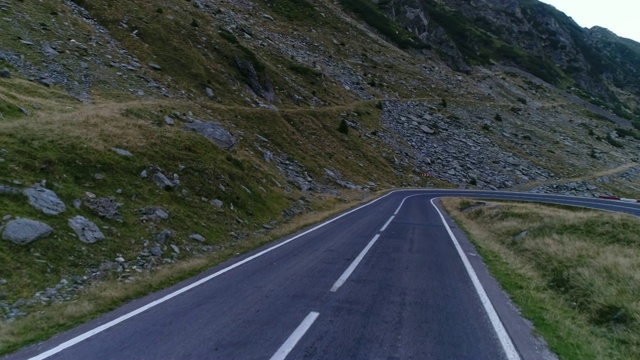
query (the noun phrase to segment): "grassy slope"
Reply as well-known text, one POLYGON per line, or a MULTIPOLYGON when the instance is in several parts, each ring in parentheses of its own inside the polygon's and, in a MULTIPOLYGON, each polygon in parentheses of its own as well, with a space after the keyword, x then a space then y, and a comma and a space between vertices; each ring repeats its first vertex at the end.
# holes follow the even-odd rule
POLYGON ((635 217, 555 206, 515 203, 492 203, 469 212, 462 212, 473 202, 462 199, 445 199, 445 207, 466 231, 492 272, 522 311, 523 316, 533 321, 536 328, 545 338, 554 352, 564 359, 630 359, 640 357, 640 308, 637 300, 640 295, 638 264, 640 264, 640 244, 636 235, 640 232, 640 221, 635 217), (524 230, 529 234, 517 242, 512 239, 524 230))
MULTIPOLYGON (((133 262, 147 240, 153 243, 154 235, 163 229, 171 229, 175 235, 170 242, 180 247, 181 253, 176 257, 182 261, 205 255, 207 260, 190 260, 160 272, 162 276, 148 279, 131 271, 128 275, 139 280, 129 284, 115 281, 119 274, 108 275, 105 280, 115 288, 104 292, 105 285, 96 284, 84 290, 81 298, 67 305, 46 306, 36 305, 26 309, 31 315, 12 324, 2 324, 0 352, 4 353, 26 343, 39 340, 135 297, 171 283, 271 239, 271 233, 281 235, 306 223, 323 218, 327 212, 364 195, 342 189, 342 196, 300 193, 272 163, 266 162, 256 144, 303 166, 310 176, 322 183, 332 184, 324 175, 325 166, 344 175, 344 179, 360 184, 373 181, 385 188, 401 182, 377 148, 377 141, 352 128, 348 136, 337 131, 344 109, 274 111, 220 106, 208 102, 198 103, 181 101, 116 102, 100 101, 92 105, 85 105, 57 90, 42 91, 42 86, 16 79, 0 80, 0 93, 10 93, 7 104, 29 108, 30 115, 6 113, 0 121, 0 140, 4 161, 0 163, 0 184, 23 187, 45 180, 67 205, 67 211, 59 216, 47 216, 33 209, 22 195, 0 195, 1 213, 44 221, 56 229, 52 236, 23 247, 0 240, 0 274, 8 283, 0 286, 5 302, 11 304, 19 299, 30 299, 34 293, 56 285, 60 280, 92 275, 85 271, 120 256, 133 262), (239 139, 234 151, 221 150, 204 138, 182 130, 180 120, 174 128, 164 124, 163 116, 177 112, 193 111, 195 117, 223 122, 239 139), (72 199, 83 199, 87 191, 122 203, 123 223, 100 218, 84 206, 79 209, 72 207, 72 199), (90 245, 81 243, 67 226, 67 220, 78 213, 96 222, 107 236, 106 241, 90 245), (167 174, 178 173, 182 184, 177 191, 160 190, 150 179, 143 179, 138 174, 152 166, 160 167, 167 174), (139 208, 156 205, 170 212, 169 220, 159 223, 140 223, 139 208), (286 221, 281 212, 295 205, 303 195, 311 212, 300 219, 286 221), (205 244, 217 248, 213 255, 199 249, 200 245, 187 238, 192 233, 202 234, 207 240, 205 244), (223 209, 217 209, 201 198, 223 200, 223 209), (111 147, 126 149, 135 155, 129 158, 116 154, 111 147), (262 226, 274 221, 280 225, 268 232, 262 226), (38 100, 41 109, 31 108, 32 100, 38 100), (262 143, 254 134, 267 138, 269 143, 262 143)), ((378 110, 370 103, 350 111, 350 117, 356 119, 364 131, 370 132, 380 127, 378 110)), ((166 248, 163 258, 171 258, 171 248, 166 248)))

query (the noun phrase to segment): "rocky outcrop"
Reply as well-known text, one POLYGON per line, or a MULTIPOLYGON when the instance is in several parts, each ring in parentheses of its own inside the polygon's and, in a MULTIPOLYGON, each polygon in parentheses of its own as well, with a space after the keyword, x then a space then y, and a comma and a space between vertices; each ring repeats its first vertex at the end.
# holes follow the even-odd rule
POLYGON ((123 217, 120 211, 120 207, 124 204, 116 202, 113 197, 107 198, 100 198, 90 197, 85 200, 85 205, 95 213, 101 217, 106 219, 115 220, 119 222, 123 222, 123 217))
POLYGON ((233 148, 236 142, 236 138, 218 122, 207 122, 193 119, 193 121, 185 124, 184 127, 187 130, 192 131, 207 138, 209 140, 221 148, 229 150, 233 148))
MULTIPOLYGON (((544 181, 555 177, 550 172, 496 145, 492 139, 472 124, 471 118, 481 114, 469 109, 456 109, 454 117, 463 121, 455 121, 440 113, 438 106, 424 102, 401 102, 387 101, 384 106, 383 123, 391 132, 400 135, 410 147, 398 142, 384 134, 379 135, 386 142, 397 149, 398 153, 405 156, 398 156, 397 161, 413 167, 417 176, 428 176, 461 186, 474 186, 487 189, 501 189, 508 188, 534 180, 544 181)), ((450 107, 448 111, 454 111, 450 107)))
POLYGON ((85 218, 79 215, 71 219, 69 219, 68 224, 76 234, 83 243, 91 244, 105 239, 105 237, 96 224, 85 218))
POLYGON ((25 245, 42 238, 48 237, 53 232, 53 228, 46 224, 45 223, 29 219, 19 218, 8 222, 3 230, 2 237, 5 240, 11 241, 16 244, 25 245))
POLYGON ((382 6, 388 16, 416 34, 426 43, 432 46, 444 61, 454 70, 465 72, 470 70, 469 64, 488 64, 494 61, 506 65, 514 65, 554 84, 564 76, 569 77, 587 92, 609 100, 613 104, 624 101, 624 97, 617 98, 610 84, 634 94, 640 94, 640 81, 635 74, 640 70, 640 49, 635 42, 620 38, 608 30, 598 27, 590 29, 582 28, 569 17, 547 4, 537 1, 499 0, 452 0, 445 2, 430 0, 393 0, 382 6), (556 66, 563 71, 557 72, 556 66))
POLYGON ((36 187, 25 189, 24 194, 28 197, 30 205, 48 215, 58 215, 66 210, 66 206, 52 190, 47 189, 40 185, 34 186, 36 187))
POLYGON ((256 94, 266 100, 267 102, 272 103, 275 99, 275 93, 271 82, 264 73, 264 70, 258 72, 254 64, 250 61, 237 57, 235 60, 235 64, 238 70, 242 75, 249 86, 256 94))

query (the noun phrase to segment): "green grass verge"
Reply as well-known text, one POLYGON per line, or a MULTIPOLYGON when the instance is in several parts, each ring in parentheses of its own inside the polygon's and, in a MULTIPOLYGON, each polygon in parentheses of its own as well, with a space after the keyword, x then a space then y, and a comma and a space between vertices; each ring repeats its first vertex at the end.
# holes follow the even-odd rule
POLYGON ((640 242, 637 236, 640 231, 640 220, 630 216, 545 205, 512 203, 495 203, 467 212, 461 211, 471 204, 470 200, 446 199, 446 208, 469 237, 492 273, 520 309, 524 317, 532 321, 536 329, 547 341, 551 349, 563 359, 628 359, 640 357, 640 314, 638 302, 640 291, 638 265, 640 261, 640 242), (513 238, 523 231, 529 231, 525 237, 517 241, 513 238))

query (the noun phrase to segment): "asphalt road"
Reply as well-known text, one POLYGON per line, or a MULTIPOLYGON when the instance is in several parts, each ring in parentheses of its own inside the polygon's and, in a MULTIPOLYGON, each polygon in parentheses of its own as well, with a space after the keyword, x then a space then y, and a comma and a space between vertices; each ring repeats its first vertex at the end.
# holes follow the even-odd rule
POLYGON ((518 193, 447 190, 396 191, 369 204, 341 215, 327 222, 239 257, 170 288, 130 303, 100 318, 7 357, 11 359, 392 359, 540 359, 547 355, 527 325, 489 274, 473 248, 450 220, 432 205, 432 199, 445 196, 460 196, 546 202, 624 212, 640 216, 640 205, 606 200, 518 193))

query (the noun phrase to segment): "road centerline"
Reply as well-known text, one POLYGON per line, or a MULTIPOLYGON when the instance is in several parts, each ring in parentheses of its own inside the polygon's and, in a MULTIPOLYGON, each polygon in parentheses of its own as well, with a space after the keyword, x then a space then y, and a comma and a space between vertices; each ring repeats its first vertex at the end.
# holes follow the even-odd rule
POLYGON ((320 313, 312 311, 305 318, 289 337, 281 346, 276 352, 269 360, 284 360, 293 349, 299 341, 305 334, 313 324, 318 317, 320 313))
POLYGON ((381 234, 376 234, 375 236, 360 253, 358 256, 343 273, 334 284, 331 289, 331 292, 336 292, 347 280, 362 260, 367 253, 379 238, 381 234))
POLYGON ((386 231, 385 230, 393 220, 395 216, 391 216, 391 217, 380 230, 380 232, 386 231))

